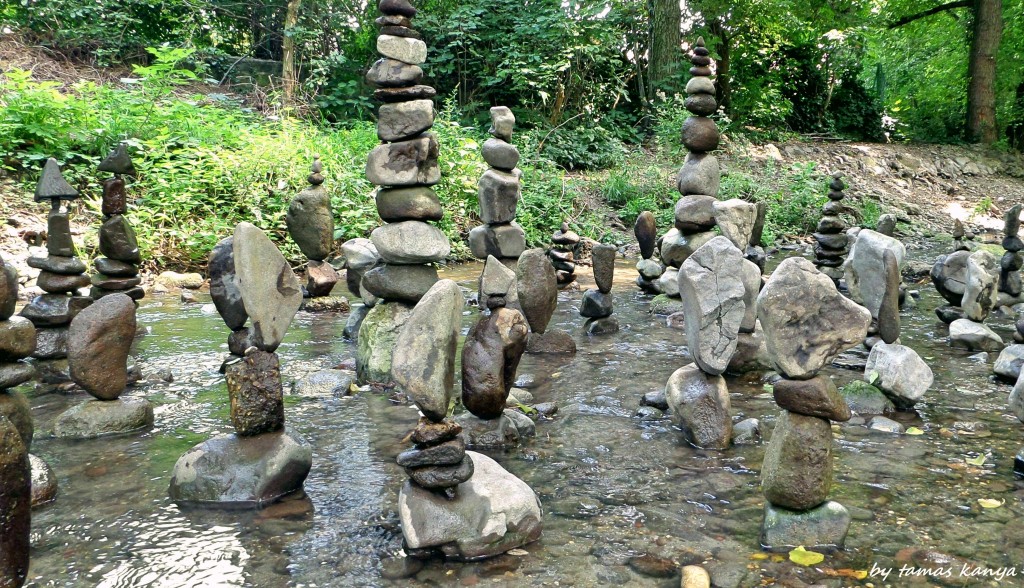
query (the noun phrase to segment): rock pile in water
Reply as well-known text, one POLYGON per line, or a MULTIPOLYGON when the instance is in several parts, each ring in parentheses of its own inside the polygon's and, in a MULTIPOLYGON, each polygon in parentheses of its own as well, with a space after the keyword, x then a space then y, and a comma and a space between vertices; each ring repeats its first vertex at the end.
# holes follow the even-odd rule
POLYGON ((841 352, 865 339, 871 320, 870 312, 840 294, 832 280, 804 258, 794 257, 782 261, 758 296, 758 311, 772 363, 782 377, 774 386, 774 398, 782 410, 766 451, 761 474, 761 484, 766 500, 760 543, 767 549, 785 551, 801 545, 808 548, 831 549, 843 547, 850 523, 850 514, 841 504, 826 500, 832 480, 833 460, 831 421, 845 421, 851 418, 851 410, 830 378, 817 372, 841 352))
POLYGON ((281 252, 260 229, 248 223, 239 223, 232 236, 219 242, 211 253, 208 271, 211 283, 211 295, 219 313, 232 332, 229 338, 230 355, 224 366, 230 407, 230 418, 236 432, 203 442, 182 455, 174 466, 170 487, 171 498, 180 503, 251 507, 260 507, 300 489, 312 465, 312 449, 303 439, 285 428, 283 393, 277 349, 302 301, 301 286, 281 252))
POLYGON ((661 263, 653 258, 657 248, 657 229, 655 216, 649 211, 644 211, 638 216, 634 225, 634 235, 639 245, 641 260, 637 263, 636 268, 639 274, 636 281, 638 287, 647 292, 657 293, 658 289, 655 282, 664 272, 665 268, 661 263))
POLYGON ((334 248, 334 221, 329 194, 323 185, 325 179, 322 174, 323 168, 319 156, 315 156, 307 180, 310 186, 300 192, 292 199, 286 214, 286 222, 289 233, 307 259, 305 297, 314 298, 329 297, 339 278, 338 273, 326 260, 334 248))
POLYGON ((113 177, 103 181, 102 210, 104 221, 99 232, 100 253, 104 256, 95 260, 93 264, 97 272, 91 276, 92 287, 90 293, 92 298, 97 300, 109 294, 122 293, 134 300, 140 300, 145 294, 140 285, 141 279, 138 275, 141 258, 135 233, 127 218, 127 195, 124 176, 135 176, 135 169, 125 143, 121 143, 98 166, 99 171, 113 173, 113 177))
MULTIPOLYGON (((530 353, 559 354, 571 354, 576 352, 576 344, 572 337, 564 331, 556 329, 547 329, 557 306, 558 286, 556 271, 543 250, 538 248, 525 251, 519 258, 514 275, 515 300, 525 316, 531 331, 528 339, 526 351, 530 353)), ((488 260, 488 267, 499 268, 488 260)), ((481 303, 485 302, 482 290, 481 303)))
POLYGON ((28 266, 41 270, 36 284, 47 293, 34 297, 22 310, 20 315, 35 324, 36 344, 32 356, 42 360, 61 359, 67 357, 67 340, 68 326, 77 314, 92 303, 92 298, 78 295, 79 290, 91 284, 84 263, 76 257, 70 229, 69 210, 60 208, 62 201, 70 201, 78 198, 78 192, 63 179, 56 159, 50 158, 46 163, 35 191, 35 202, 50 201, 51 207, 47 221, 47 257, 29 257, 28 266))
POLYGON ((560 227, 552 236, 552 248, 547 252, 556 273, 557 284, 559 288, 567 288, 576 281, 575 272, 575 255, 581 239, 579 235, 570 229, 568 222, 563 222, 560 227))
POLYGON ((1024 264, 1024 257, 1021 253, 1024 248, 1024 243, 1019 236, 1021 220, 1020 216, 1024 205, 1018 204, 1009 209, 1004 216, 1004 236, 1002 242, 1005 252, 1000 260, 1000 268, 999 291, 1006 294, 1014 303, 1019 302, 1024 289, 1022 282, 1020 270, 1024 264))
POLYGON ((521 172, 516 166, 519 159, 519 153, 516 147, 510 143, 515 121, 514 115, 508 107, 498 106, 490 109, 492 124, 489 130, 492 137, 486 141, 482 149, 484 159, 490 167, 478 181, 478 199, 480 207, 480 218, 485 224, 474 228, 469 232, 468 243, 473 256, 484 261, 491 255, 510 265, 525 251, 525 232, 515 221, 516 211, 521 192, 520 182, 521 172))
POLYGON ((585 324, 585 331, 591 335, 616 333, 619 329, 618 321, 612 316, 613 310, 613 299, 611 291, 614 277, 614 265, 617 252, 615 246, 608 244, 595 245, 592 251, 592 261, 594 278, 597 288, 586 290, 580 304, 580 315, 588 319, 585 324))
POLYGON ((365 273, 379 265, 381 261, 375 246, 369 239, 361 238, 354 238, 342 244, 342 250, 346 272, 346 285, 350 292, 361 299, 362 303, 356 305, 352 308, 344 330, 345 337, 351 340, 357 340, 360 327, 369 310, 377 303, 377 297, 360 286, 365 273))
POLYGON ((841 175, 837 173, 833 175, 829 185, 828 202, 822 207, 822 217, 817 224, 817 230, 813 235, 816 242, 814 263, 822 273, 828 276, 837 284, 843 276, 843 266, 846 255, 849 251, 849 239, 846 231, 848 227, 846 222, 839 216, 844 210, 843 202, 845 185, 842 180, 841 175))

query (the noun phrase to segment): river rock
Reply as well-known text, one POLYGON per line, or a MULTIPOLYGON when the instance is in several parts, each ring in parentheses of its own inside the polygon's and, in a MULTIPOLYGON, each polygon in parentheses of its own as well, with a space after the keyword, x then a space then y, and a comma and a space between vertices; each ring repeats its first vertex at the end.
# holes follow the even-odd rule
POLYGON ((900 337, 900 324, 899 305, 901 276, 900 276, 898 263, 895 256, 890 249, 883 252, 883 259, 886 288, 878 312, 878 334, 885 343, 893 343, 900 337))
POLYGON ((504 409, 499 419, 481 419, 466 410, 456 417, 457 422, 463 429, 463 434, 468 448, 484 448, 495 449, 515 446, 523 440, 536 436, 536 427, 535 422, 521 412, 511 409, 504 409))
POLYGON ((57 478, 52 468, 42 459, 30 453, 29 458, 31 474, 31 506, 34 510, 37 507, 53 501, 56 496, 58 488, 57 478))
MULTIPOLYGON (((337 271, 327 262, 311 260, 307 264, 306 275, 307 279, 306 286, 306 291, 310 297, 326 297, 330 295, 339 278, 337 271)), ((305 304, 301 307, 307 310, 312 310, 310 304, 305 304)), ((346 300, 345 308, 348 308, 346 300)))
POLYGON ((614 278, 615 260, 617 254, 617 250, 614 245, 606 244, 595 245, 592 251, 593 275, 599 291, 606 294, 610 292, 614 278))
POLYGON ((358 332, 356 364, 360 382, 387 384, 393 382, 391 372, 393 353, 398 335, 402 326, 411 314, 413 306, 400 302, 386 302, 372 307, 363 320, 358 332))
POLYGON ((421 99, 429 99, 436 96, 436 91, 433 87, 424 85, 415 85, 407 87, 381 88, 374 91, 374 98, 382 102, 389 103, 402 102, 421 99))
POLYGON ((730 413, 730 398, 724 378, 702 372, 696 365, 692 364, 679 369, 671 375, 666 385, 665 394, 675 422, 682 430, 686 441, 698 447, 712 449, 728 449, 732 434, 732 423, 730 413))
POLYGON ((641 259, 637 264, 636 268, 641 277, 642 277, 646 280, 656 280, 664 274, 666 268, 653 259, 648 258, 646 259, 641 259))
POLYGON ((717 149, 719 143, 720 135, 715 122, 710 118, 698 116, 691 116, 685 120, 682 126, 682 143, 690 152, 709 152, 717 149))
POLYGON ((471 560, 498 555, 536 540, 541 536, 542 516, 539 499, 526 483, 509 473, 489 457, 470 451, 465 454, 472 461, 474 474, 469 480, 459 485, 456 493, 457 499, 451 500, 407 481, 400 491, 398 507, 405 544, 414 550, 435 549, 452 559, 471 560))
POLYGON ((716 237, 696 251, 683 263, 678 275, 680 296, 683 303, 688 347, 696 363, 706 372, 713 375, 719 375, 725 371, 736 349, 738 333, 746 311, 744 301, 746 290, 737 270, 743 261, 742 253, 726 237, 716 237))
POLYGON ((364 271, 376 265, 380 260, 380 255, 370 239, 362 238, 354 238, 343 243, 341 248, 345 261, 345 266, 349 269, 363 270, 364 271))
POLYGON ((720 172, 718 160, 715 156, 704 153, 689 153, 685 159, 683 164, 678 173, 677 188, 682 195, 702 195, 713 197, 717 195, 720 184, 720 172))
POLYGON ((29 257, 27 260, 27 266, 34 268, 60 274, 72 275, 84 273, 87 270, 85 265, 78 257, 65 257, 50 255, 44 257, 29 257))
POLYGON ((490 113, 492 124, 489 130, 490 134, 499 139, 510 142, 515 122, 515 118, 513 113, 508 107, 502 106, 497 106, 490 109, 490 113))
POLYGON ((887 414, 897 411, 894 403, 878 388, 864 381, 854 380, 842 388, 840 392, 850 409, 852 413, 860 415, 870 415, 887 414))
POLYGON ((661 247, 661 258, 664 263, 678 269, 682 264, 692 253, 712 239, 716 237, 715 233, 708 231, 689 234, 682 234, 678 229, 672 228, 663 236, 661 247))
POLYGON ((891 419, 881 416, 874 416, 868 421, 867 426, 869 430, 892 434, 904 434, 906 429, 902 424, 891 419))
POLYGON ((780 264, 758 296, 758 317, 764 331, 768 350, 777 369, 790 379, 806 379, 812 377, 838 353, 862 341, 866 336, 871 317, 868 311, 840 294, 830 278, 816 270, 811 262, 803 258, 791 257, 780 264))
POLYGON ((763 547, 771 551, 786 552, 803 545, 807 550, 824 551, 832 551, 843 548, 851 522, 851 516, 845 507, 835 501, 829 501, 807 511, 794 511, 768 503, 765 504, 765 510, 760 541, 763 547))
POLYGON ((438 282, 424 295, 402 326, 396 338, 392 361, 391 373, 396 384, 417 406, 424 415, 435 421, 443 420, 447 414, 455 381, 455 364, 457 345, 460 333, 464 300, 460 289, 454 281, 445 279, 438 282))
POLYGON ((86 274, 70 275, 57 274, 46 271, 40 271, 37 280, 37 286, 46 292, 54 294, 69 293, 75 293, 80 289, 90 285, 90 279, 86 274))
POLYGON ((576 342, 571 335, 563 331, 557 330, 550 330, 543 333, 532 332, 529 336, 527 344, 526 352, 533 354, 575 354, 577 350, 576 342))
POLYGON ((0 390, 15 387, 30 381, 35 378, 36 374, 35 365, 22 362, 12 362, 10 363, 0 363, 0 390))
POLYGON ((657 231, 656 220, 653 214, 649 211, 643 211, 637 218, 634 227, 634 234, 640 247, 641 257, 645 260, 649 260, 653 255, 655 250, 657 238, 657 231))
MULTIPOLYGON (((676 299, 680 304, 679 312, 682 311, 681 301, 678 300, 680 296, 678 274, 679 276, 679 269, 672 267, 667 267, 654 283, 655 289, 663 295, 669 297, 676 299)), ((654 302, 652 300, 652 312, 656 312, 654 302)))
POLYGON ((0 321, 0 362, 12 362, 32 355, 36 348, 36 329, 32 322, 26 318, 19 316, 13 316, 6 320, 0 321))
POLYGON ((411 38, 382 34, 377 37, 376 49, 382 56, 409 64, 416 65, 422 64, 426 60, 427 50, 426 44, 421 40, 411 38))
POLYGON ((343 336, 350 341, 357 341, 359 331, 366 316, 371 308, 361 304, 355 304, 352 308, 343 331, 343 336))
POLYGON ((958 306, 961 304, 967 283, 967 262, 972 252, 966 251, 957 251, 951 254, 938 257, 930 273, 931 278, 938 292, 950 303, 958 306))
POLYGON ((366 79, 375 86, 382 88, 397 88, 417 85, 422 79, 424 71, 417 65, 404 63, 387 57, 375 61, 367 72, 366 79))
POLYGON ((302 302, 301 287, 291 268, 278 249, 260 229, 243 221, 236 226, 233 242, 233 255, 238 287, 241 291, 244 308, 250 319, 254 330, 258 332, 263 343, 261 350, 271 352, 280 345, 294 316, 302 302))
POLYGON ((682 567, 681 572, 681 580, 680 584, 681 588, 711 588, 711 579, 707 571, 702 567, 698 565, 687 565, 682 567))
POLYGON ((179 458, 173 469, 170 485, 170 496, 175 502, 257 508, 273 503, 285 495, 300 489, 312 466, 312 448, 306 441, 290 430, 285 430, 249 437, 244 437, 233 434, 213 438, 194 447, 179 458))
POLYGON ((515 219, 517 204, 520 198, 520 185, 519 181, 521 173, 517 170, 507 172, 496 169, 488 169, 481 177, 478 184, 478 198, 481 220, 488 224, 497 224, 508 223, 515 219))
POLYGON ((371 240, 385 263, 399 265, 436 263, 444 260, 450 254, 450 243, 446 235, 439 229, 426 223, 414 221, 396 222, 377 227, 371 234, 371 240))
POLYGON ((101 253, 108 258, 129 263, 136 264, 142 261, 138 246, 135 232, 126 218, 122 215, 114 215, 105 220, 101 226, 99 234, 99 248, 101 253))
POLYGON ((70 230, 70 222, 68 212, 61 212, 52 208, 47 217, 47 253, 52 256, 69 257, 75 256, 75 248, 70 230))
POLYGON ((525 318, 519 311, 507 308, 496 308, 489 317, 484 317, 472 327, 466 337, 462 352, 462 402, 469 411, 483 419, 492 419, 501 415, 508 395, 515 379, 515 373, 522 355, 525 350, 529 328, 525 318))
POLYGON ((36 349, 32 356, 38 359, 59 359, 67 357, 67 346, 68 326, 62 326, 60 327, 38 327, 36 330, 36 349))
POLYGON ((500 139, 492 138, 485 141, 481 151, 484 159, 486 163, 494 168, 505 171, 512 171, 516 166, 520 158, 520 154, 518 150, 515 146, 500 139))
POLYGON ((218 312, 228 327, 233 330, 241 329, 248 319, 235 267, 233 237, 228 237, 217 243, 210 253, 208 265, 208 274, 210 281, 210 294, 213 302, 218 312))
POLYGON ((11 317, 14 313, 18 297, 18 275, 13 265, 6 263, 0 257, 0 321, 6 320, 11 317))
POLYGON ((516 278, 516 273, 493 256, 488 256, 481 275, 478 288, 480 306, 491 308, 498 306, 505 306, 514 301, 518 303, 518 296, 516 278))
POLYGON ((225 372, 230 406, 230 418, 239 436, 252 436, 281 429, 284 425, 283 389, 281 380, 279 359, 276 354, 262 351, 255 351, 245 356, 245 358, 228 366, 225 372))
POLYGON ((350 371, 338 369, 325 369, 308 374, 293 384, 290 394, 296 396, 311 398, 329 398, 340 397, 349 395, 350 389, 356 379, 355 373, 350 371))
POLYGON ((902 268, 906 254, 905 246, 896 239, 868 229, 863 229, 858 233, 845 265, 845 277, 851 297, 856 301, 863 301, 863 305, 870 311, 872 318, 877 318, 886 287, 883 255, 886 250, 891 251, 896 258, 898 265, 902 268))
POLYGON ((864 373, 864 378, 890 396, 899 408, 908 408, 914 405, 933 384, 933 372, 920 356, 912 349, 903 345, 880 342, 872 346, 864 373))
MULTIPOLYGON (((0 580, 5 586, 18 587, 23 584, 28 573, 30 557, 31 495, 31 474, 28 450, 14 426, 6 418, 0 417, 0 527, 3 531, 0 535, 0 580)), ((538 504, 538 525, 539 523, 539 502, 538 504)))
POLYGON ((603 293, 594 289, 588 289, 584 294, 580 304, 580 315, 587 318, 604 318, 612 315, 613 309, 613 298, 611 293, 603 293))
POLYGON ((10 391, 0 391, 0 420, 6 419, 15 427, 25 447, 31 447, 34 432, 34 427, 29 402, 26 396, 10 391))
POLYGON ((1000 336, 982 323, 976 322, 963 318, 952 321, 949 327, 949 335, 950 343, 953 347, 966 349, 972 351, 999 351, 1003 348, 1004 344, 1000 336))
POLYGON ((455 487, 470 479, 474 472, 472 459, 463 459, 455 465, 430 465, 412 468, 405 468, 406 473, 414 484, 423 488, 434 490, 440 490, 455 487))
POLYGON ((331 209, 330 196, 322 185, 309 187, 301 192, 291 201, 286 214, 286 222, 289 233, 304 255, 310 260, 323 261, 334 250, 334 221, 331 209))
POLYGON ((833 475, 832 440, 831 426, 827 419, 802 415, 783 410, 778 417, 771 439, 766 450, 761 473, 761 486, 767 500, 773 505, 798 510, 807 510, 822 504, 826 499, 833 475))
POLYGON ((707 231, 716 224, 715 211, 716 200, 712 196, 698 195, 687 195, 680 199, 675 206, 674 212, 675 224, 676 229, 684 234, 689 234, 707 231))
POLYGON ((53 426, 53 436, 60 438, 94 438, 106 435, 126 433, 142 429, 154 425, 153 404, 141 398, 119 398, 115 400, 88 400, 68 410, 58 416, 53 426))
POLYGON ((967 279, 961 305, 965 313, 965 317, 977 322, 982 322, 996 305, 998 298, 999 263, 995 256, 984 250, 979 250, 969 255, 967 262, 967 279))
POLYGON ((744 315, 739 328, 739 333, 754 333, 757 321, 757 299, 762 285, 761 270, 755 263, 747 259, 742 259, 738 274, 744 288, 744 315))
POLYGON ((759 323, 756 323, 755 330, 750 333, 740 332, 737 338, 737 345, 736 350, 725 372, 732 374, 739 374, 758 371, 764 371, 772 369, 772 363, 764 339, 764 335, 759 323))
POLYGON ((372 183, 379 186, 435 185, 440 179, 440 169, 438 165, 438 144, 436 138, 428 133, 413 139, 379 145, 370 152, 366 166, 366 177, 372 183))
POLYGON ((365 290, 374 295, 385 300, 408 302, 414 304, 420 300, 427 291, 438 282, 438 274, 436 268, 430 265, 381 265, 366 272, 361 283, 361 290, 365 290))
MULTIPOLYGON (((378 137, 383 141, 393 142, 412 138, 430 129, 434 122, 434 108, 433 101, 428 99, 389 103, 381 105, 378 112, 377 131, 378 137)), ((415 41, 421 44, 423 41, 415 41)))
POLYGON ((1008 346, 1001 351, 993 366, 993 370, 996 375, 1011 381, 1016 381, 1019 377, 1024 360, 1024 344, 1014 344, 1008 346))
POLYGON ((729 239, 741 251, 745 251, 750 241, 757 215, 757 205, 738 199, 714 202, 715 218, 723 236, 729 239))
POLYGON ((532 332, 539 334, 544 334, 557 305, 558 287, 554 269, 543 249, 537 248, 525 251, 520 255, 516 270, 516 286, 519 304, 532 332))
POLYGON ((794 380, 782 379, 776 382, 773 387, 774 399, 780 408, 792 412, 842 422, 848 421, 851 417, 851 410, 830 377, 822 375, 818 375, 808 380, 794 380))
POLYGON ((515 221, 508 224, 496 225, 480 225, 469 231, 468 242, 472 255, 479 259, 486 259, 488 255, 492 255, 500 259, 517 258, 526 250, 525 234, 523 230, 515 221))
MULTIPOLYGON (((433 189, 423 186, 410 187, 412 188, 378 189, 375 199, 378 213, 382 220, 389 223, 396 223, 409 220, 418 221, 435 221, 443 219, 443 210, 440 202, 433 189)), ((364 269, 373 265, 379 256, 374 248, 374 261, 366 265, 349 265, 350 268, 364 269)))
POLYGON ((465 457, 465 442, 462 437, 456 436, 453 439, 437 443, 421 448, 413 448, 402 452, 397 456, 396 461, 400 467, 413 468, 434 465, 456 465, 461 463, 465 457))
POLYGON ((128 371, 128 354, 136 333, 136 321, 135 304, 128 296, 115 294, 100 299, 79 313, 70 324, 67 340, 67 350, 71 377, 73 381, 99 400, 113 400, 119 397, 127 385, 128 371))
POLYGON ((588 335, 602 335, 616 333, 620 327, 617 319, 611 315, 606 317, 592 318, 585 323, 584 330, 588 335))

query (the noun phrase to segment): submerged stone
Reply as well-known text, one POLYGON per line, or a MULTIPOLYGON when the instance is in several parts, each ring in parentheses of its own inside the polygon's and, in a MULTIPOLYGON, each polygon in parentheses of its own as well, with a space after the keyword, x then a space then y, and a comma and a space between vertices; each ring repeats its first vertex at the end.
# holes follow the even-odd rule
POLYGON ((771 551, 785 552, 803 545, 807 550, 823 551, 832 551, 843 548, 851 521, 851 516, 845 507, 835 501, 829 501, 810 510, 796 511, 766 503, 760 541, 763 547, 771 551))
POLYGON ((723 377, 704 373, 695 365, 690 364, 674 372, 666 384, 665 395, 675 421, 682 430, 686 440, 697 447, 715 449, 728 449, 732 434, 732 423, 730 413, 730 400, 727 386, 723 377))
POLYGON ((152 403, 140 398, 120 398, 109 401, 93 399, 79 404, 58 416, 53 429, 54 436, 61 438, 93 438, 106 435, 126 433, 152 426, 154 419, 152 403))

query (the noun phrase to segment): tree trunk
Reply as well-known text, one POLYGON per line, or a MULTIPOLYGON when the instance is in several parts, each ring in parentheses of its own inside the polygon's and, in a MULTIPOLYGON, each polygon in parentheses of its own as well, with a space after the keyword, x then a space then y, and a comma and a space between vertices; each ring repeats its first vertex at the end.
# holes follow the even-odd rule
POLYGON ((1002 0, 975 0, 974 9, 974 26, 968 73, 967 137, 970 141, 991 144, 995 142, 998 137, 995 114, 995 92, 996 56, 1000 42, 1003 27, 1002 12, 1002 0))
POLYGON ((651 18, 651 36, 649 48, 648 95, 653 99, 656 89, 672 89, 663 87, 678 72, 682 58, 680 25, 681 19, 681 12, 679 0, 650 0, 651 18))
POLYGON ((297 84, 297 73, 295 63, 295 43, 291 31, 297 23, 301 0, 288 0, 283 32, 282 79, 284 99, 285 106, 292 106, 294 102, 294 97, 297 84))

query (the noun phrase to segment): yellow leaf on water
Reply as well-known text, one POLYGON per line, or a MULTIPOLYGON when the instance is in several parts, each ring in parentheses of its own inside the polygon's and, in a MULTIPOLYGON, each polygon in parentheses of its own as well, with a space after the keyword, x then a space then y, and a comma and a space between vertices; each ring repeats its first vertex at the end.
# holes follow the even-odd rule
POLYGON ((755 560, 765 560, 769 558, 769 555, 765 553, 757 552, 759 553, 755 553, 751 554, 750 559, 755 560))
POLYGON ((980 455, 975 458, 966 458, 965 461, 968 464, 978 466, 982 466, 985 464, 986 456, 984 455, 980 455))
POLYGON ((810 566, 818 564, 824 561, 825 557, 823 554, 806 550, 803 546, 799 546, 789 552, 789 560, 801 566, 810 566))
POLYGON ((924 431, 917 427, 913 427, 906 428, 905 435, 911 435, 915 436, 924 434, 924 431))
POLYGON ((977 502, 984 508, 996 508, 1000 507, 1005 504, 1005 499, 1001 500, 989 499, 978 499, 977 502))

